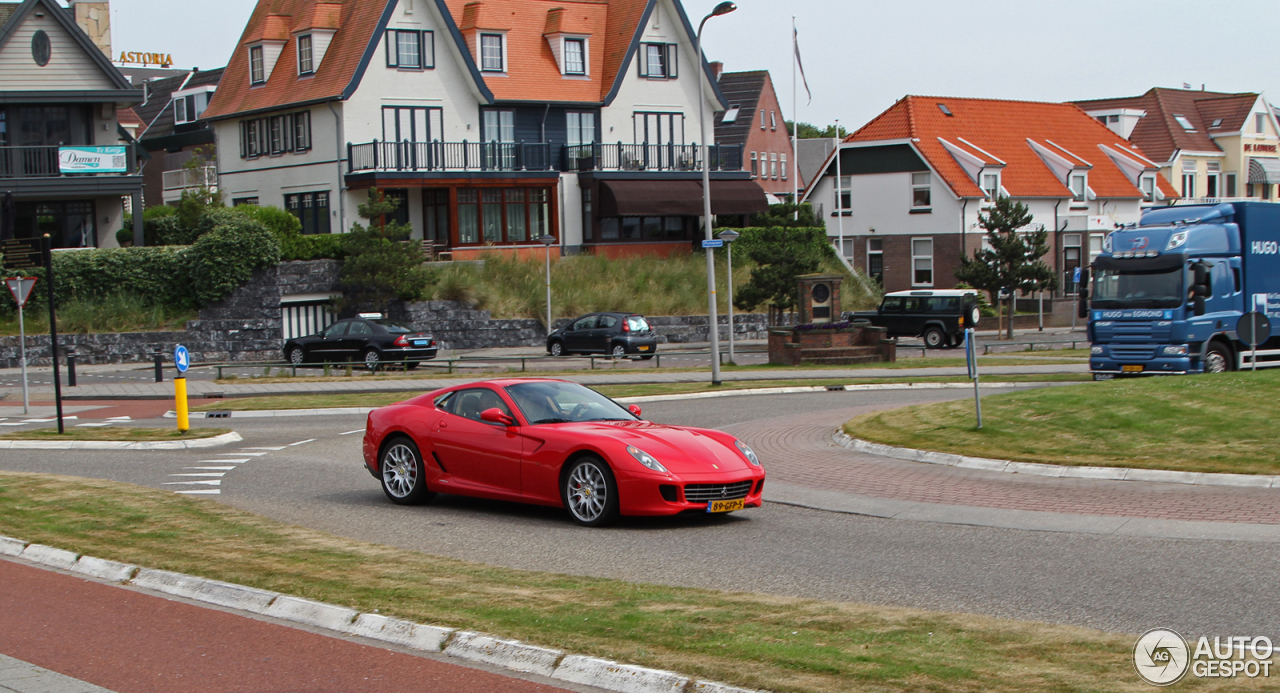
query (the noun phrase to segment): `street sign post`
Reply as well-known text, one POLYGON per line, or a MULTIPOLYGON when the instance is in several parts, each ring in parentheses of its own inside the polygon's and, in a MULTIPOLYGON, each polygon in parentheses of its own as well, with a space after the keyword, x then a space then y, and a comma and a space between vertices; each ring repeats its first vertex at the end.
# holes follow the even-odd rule
POLYGON ((23 414, 29 414, 29 404, 27 362, 25 351, 25 340, 24 307, 37 280, 33 277, 6 278, 5 282, 14 298, 19 311, 20 341, 20 357, 22 377, 23 407, 23 414))
POLYGON ((1236 325, 1237 336, 1240 341, 1250 345, 1252 351, 1251 360, 1251 370, 1256 371, 1257 346, 1271 337, 1271 324, 1269 319, 1265 314, 1255 310, 1241 316, 1236 325))
POLYGON ((7 270, 12 270, 38 268, 44 264, 41 247, 41 239, 28 239, 11 239, 0 241, 0 251, 4 258, 3 267, 7 270))
POLYGON ((974 387, 975 405, 977 425, 977 429, 982 429, 982 419, 979 388, 979 376, 976 361, 975 332, 974 328, 970 327, 965 329, 965 341, 964 346, 968 375, 973 381, 974 387))
POLYGON ((724 241, 719 239, 712 239, 708 240, 702 240, 702 248, 709 249, 720 248, 724 246, 724 241))
POLYGON ((190 365, 190 358, 188 350, 183 345, 177 345, 174 351, 174 360, 178 375, 174 378, 175 390, 175 400, 178 430, 184 432, 189 429, 188 401, 185 375, 190 365))

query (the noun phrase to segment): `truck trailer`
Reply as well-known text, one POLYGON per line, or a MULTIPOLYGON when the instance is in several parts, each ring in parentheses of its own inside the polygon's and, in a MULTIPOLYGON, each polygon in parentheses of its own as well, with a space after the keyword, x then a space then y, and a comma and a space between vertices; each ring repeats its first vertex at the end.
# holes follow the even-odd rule
MULTIPOLYGON (((1147 210, 1137 224, 1121 226, 1106 237, 1102 253, 1093 261, 1081 303, 1092 346, 1090 366, 1096 380, 1124 375, 1212 373, 1253 367, 1253 349, 1240 341, 1235 328, 1240 317, 1251 310, 1265 313, 1273 323, 1280 318, 1280 204, 1260 202, 1236 202, 1165 207, 1147 210)), ((1280 366, 1280 338, 1274 337, 1257 346, 1257 368, 1280 366)))

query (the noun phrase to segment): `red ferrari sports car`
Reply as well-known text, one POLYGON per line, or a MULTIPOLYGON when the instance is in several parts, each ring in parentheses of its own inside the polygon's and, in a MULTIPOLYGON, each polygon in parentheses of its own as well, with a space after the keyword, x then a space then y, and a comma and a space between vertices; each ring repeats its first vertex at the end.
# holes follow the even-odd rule
POLYGON ((620 515, 668 515, 686 512, 720 513, 760 506, 765 474, 756 453, 744 443, 721 431, 657 424, 641 420, 638 406, 625 407, 590 389, 574 383, 548 379, 507 379, 475 383, 434 391, 369 413, 363 447, 365 465, 394 504, 414 504, 426 501, 439 492, 567 508, 574 521, 587 526, 605 525, 620 515))

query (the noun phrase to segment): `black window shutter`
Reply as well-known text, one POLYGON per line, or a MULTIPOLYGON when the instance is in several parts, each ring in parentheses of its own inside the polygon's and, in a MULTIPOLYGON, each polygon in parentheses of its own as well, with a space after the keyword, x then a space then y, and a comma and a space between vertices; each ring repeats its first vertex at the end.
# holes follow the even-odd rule
POLYGON ((678 75, 677 44, 667 44, 666 67, 667 77, 675 79, 678 75))
POLYGON ((395 30, 388 30, 385 32, 386 40, 386 58, 388 67, 398 67, 398 42, 395 30))

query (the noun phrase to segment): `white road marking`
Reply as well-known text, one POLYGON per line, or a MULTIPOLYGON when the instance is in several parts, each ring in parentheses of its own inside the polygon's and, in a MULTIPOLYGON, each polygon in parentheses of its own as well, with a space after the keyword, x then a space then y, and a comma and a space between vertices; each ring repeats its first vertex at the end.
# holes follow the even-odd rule
POLYGON ((357 433, 361 433, 365 431, 365 429, 361 428, 363 429, 358 429, 346 432, 340 433, 339 435, 345 436, 357 433))
POLYGON ((240 459, 224 459, 202 460, 198 461, 198 463, 207 463, 230 464, 241 464, 250 461, 249 458, 244 458, 240 459))
POLYGON ((317 439, 308 439, 306 440, 300 441, 288 444, 290 445, 288 446, 296 446, 311 442, 313 442, 317 439))
POLYGON ((285 449, 285 446, 281 446, 273 447, 263 446, 265 447, 244 447, 239 450, 254 450, 273 451, 277 451, 285 449))
POLYGON ((112 422, 106 422, 104 423, 86 423, 76 424, 76 427, 103 427, 110 426, 112 422))
POLYGON ((210 490, 179 490, 174 492, 178 494, 197 495, 220 495, 220 489, 212 489, 210 490))
POLYGON ((127 416, 119 416, 115 417, 107 417, 106 421, 132 421, 131 417, 127 416))
POLYGON ((187 481, 177 482, 164 482, 163 485, 220 485, 221 481, 220 479, 216 480, 187 481))
POLYGON ((266 452, 242 452, 230 453, 219 453, 222 455, 230 456, 247 455, 252 457, 256 457, 266 455, 266 452))
POLYGON ((207 477, 220 478, 225 476, 227 472, 203 472, 199 473, 178 473, 170 474, 171 477, 207 477))
POLYGON ((238 468, 234 466, 210 466, 208 467, 184 467, 184 469, 195 470, 212 470, 210 471, 231 470, 238 468))
POLYGON ((20 426, 25 424, 22 422, 14 422, 12 423, 0 423, 0 426, 20 426))

